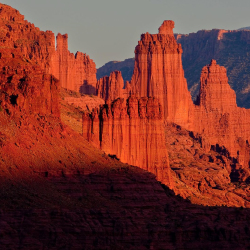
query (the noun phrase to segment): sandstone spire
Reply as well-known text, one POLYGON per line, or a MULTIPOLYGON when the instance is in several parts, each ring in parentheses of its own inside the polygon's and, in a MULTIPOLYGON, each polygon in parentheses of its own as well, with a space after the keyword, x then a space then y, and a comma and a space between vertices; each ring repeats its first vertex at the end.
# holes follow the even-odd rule
POLYGON ((234 91, 233 91, 228 83, 228 78, 226 73, 226 69, 223 67, 218 65, 215 60, 211 60, 210 64, 204 67, 203 67, 200 79, 200 105, 204 107, 208 111, 219 111, 223 113, 228 112, 236 108, 236 96, 234 91))
POLYGON ((132 93, 133 93, 141 97, 146 96, 148 97, 153 96, 159 99, 159 100, 162 105, 164 118, 169 121, 183 124, 189 122, 189 110, 192 105, 191 97, 188 91, 183 69, 181 57, 182 51, 181 45, 177 43, 173 35, 174 21, 164 21, 159 30, 159 34, 151 34, 147 33, 141 35, 141 39, 135 49, 135 62, 134 73, 132 77, 131 84, 132 93))

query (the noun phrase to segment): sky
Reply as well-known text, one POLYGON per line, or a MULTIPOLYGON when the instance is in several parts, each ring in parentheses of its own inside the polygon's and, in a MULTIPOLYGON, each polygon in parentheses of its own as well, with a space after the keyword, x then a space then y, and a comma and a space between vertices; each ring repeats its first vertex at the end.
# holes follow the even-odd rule
POLYGON ((6 0, 2 0, 1 3, 7 4, 20 11, 29 22, 33 23, 42 30, 51 30, 55 33, 68 34, 69 51, 76 54, 77 50, 87 54, 95 61, 97 68, 110 61, 116 60, 121 61, 134 56, 134 49, 140 39, 140 34, 147 32, 154 34, 158 32, 158 29, 164 20, 173 20, 175 23, 174 33, 179 33, 186 34, 204 29, 210 30, 214 28, 233 30, 238 28, 250 26, 250 0, 155 0, 6 0))

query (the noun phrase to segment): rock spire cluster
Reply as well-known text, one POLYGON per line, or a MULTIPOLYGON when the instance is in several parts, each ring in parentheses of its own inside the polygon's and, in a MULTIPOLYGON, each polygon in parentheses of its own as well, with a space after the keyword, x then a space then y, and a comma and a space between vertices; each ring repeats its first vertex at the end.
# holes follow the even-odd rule
MULTIPOLYGON (((200 92, 195 104, 191 101, 191 96, 188 90, 181 59, 182 51, 181 45, 176 42, 173 32, 174 21, 164 21, 160 28, 158 34, 142 34, 141 39, 135 49, 135 59, 134 72, 130 83, 126 83, 125 89, 120 92, 121 97, 126 97, 133 95, 140 97, 153 97, 157 98, 162 106, 162 113, 164 121, 180 125, 184 128, 200 134, 207 140, 205 144, 209 150, 212 145, 220 145, 226 147, 230 154, 237 159, 238 163, 243 170, 246 179, 249 175, 249 148, 248 144, 250 137, 249 123, 250 111, 236 106, 236 95, 229 85, 226 70, 224 67, 218 65, 216 61, 212 59, 210 64, 206 66, 202 69, 200 80, 200 92)), ((110 88, 107 84, 106 94, 110 88)), ((106 99, 112 99, 118 95, 111 98, 106 96, 106 99)), ((122 82, 121 77, 118 81, 122 82)))

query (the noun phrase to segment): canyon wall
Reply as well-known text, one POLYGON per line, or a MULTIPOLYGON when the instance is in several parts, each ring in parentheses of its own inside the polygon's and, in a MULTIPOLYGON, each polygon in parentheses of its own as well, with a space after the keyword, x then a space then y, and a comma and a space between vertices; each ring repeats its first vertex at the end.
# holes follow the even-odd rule
POLYGON ((50 74, 50 59, 54 49, 54 37, 53 33, 49 31, 43 32, 31 24, 24 20, 24 16, 17 11, 6 5, 0 4, 0 27, 1 25, 0 39, 0 109, 10 116, 17 117, 33 114, 46 115, 52 115, 56 117, 60 117, 59 106, 59 85, 58 81, 54 76, 50 74))
POLYGON ((133 96, 126 101, 120 98, 111 103, 110 102, 103 106, 100 110, 96 109, 90 114, 83 114, 83 136, 93 144, 108 154, 113 155, 118 158, 123 162, 140 167, 141 168, 155 174, 158 180, 166 184, 170 187, 173 187, 168 159, 168 155, 165 143, 165 138, 163 126, 163 118, 162 107, 157 99, 153 98, 141 98, 139 99, 133 96))
POLYGON ((89 57, 89 56, 81 52, 77 52, 75 55, 69 52, 68 47, 68 34, 62 35, 59 33, 56 38, 57 43, 57 47, 55 52, 52 57, 52 74, 60 80, 61 86, 67 89, 71 90, 85 94, 96 94, 96 81, 97 83, 96 74, 96 67, 94 62, 89 57))
POLYGON ((43 32, 32 24, 25 20, 23 15, 22 15, 16 10, 7 5, 0 4, 0 14, 1 18, 0 23, 1 27, 0 36, 0 44, 1 48, 11 48, 14 52, 12 56, 18 51, 23 58, 28 61, 39 66, 47 74, 52 74, 60 81, 60 85, 65 88, 87 94, 96 94, 96 67, 94 62, 90 59, 88 55, 78 52, 74 55, 68 51, 68 38, 67 34, 64 35, 58 34, 56 39, 57 41, 57 47, 55 48, 55 35, 50 31, 43 32))
MULTIPOLYGON (((160 28, 158 34, 152 35, 147 33, 141 35, 141 39, 135 49, 135 61, 134 72, 131 82, 126 84, 125 90, 115 91, 124 97, 132 95, 139 97, 157 97, 162 106, 162 112, 164 120, 168 122, 180 125, 184 128, 192 131, 201 134, 204 139, 204 143, 209 151, 212 144, 226 147, 229 152, 237 161, 240 167, 244 169, 245 179, 249 174, 249 147, 250 131, 248 127, 250 121, 249 116, 250 112, 246 109, 237 107, 235 93, 228 83, 228 79, 226 69, 218 65, 215 60, 203 68, 200 79, 200 93, 195 103, 191 102, 191 96, 187 88, 187 84, 182 66, 182 50, 181 45, 176 42, 173 32, 174 21, 164 21, 160 28)), ((227 31, 213 30, 218 40, 222 40, 227 31)), ((113 99, 112 95, 106 90, 106 99, 113 99)), ((110 85, 106 85, 107 89, 111 89, 110 85)), ((221 49, 218 46, 217 50, 221 49)))

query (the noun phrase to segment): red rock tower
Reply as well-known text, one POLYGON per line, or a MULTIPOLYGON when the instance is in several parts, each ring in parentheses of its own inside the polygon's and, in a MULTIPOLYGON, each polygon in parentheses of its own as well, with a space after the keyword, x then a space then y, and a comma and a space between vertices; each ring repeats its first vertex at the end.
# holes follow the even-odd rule
POLYGON ((170 35, 174 35, 173 31, 174 25, 174 21, 170 20, 165 20, 161 26, 160 26, 158 30, 159 32, 159 34, 170 35))
POLYGON ((135 62, 134 73, 132 77, 131 84, 132 93, 140 97, 149 97, 153 96, 159 99, 159 100, 162 105, 164 118, 168 121, 174 122, 180 124, 189 124, 189 112, 193 104, 192 103, 190 94, 187 88, 187 85, 183 70, 181 57, 182 53, 181 45, 176 42, 173 32, 174 25, 174 21, 164 21, 160 28, 158 34, 151 34, 147 33, 141 35, 141 39, 135 49, 135 62))
POLYGON ((208 111, 218 111, 223 113, 231 111, 237 107, 236 102, 236 96, 234 90, 233 91, 228 83, 228 79, 227 75, 226 70, 223 66, 218 65, 215 60, 211 60, 210 65, 203 67, 201 74, 200 81, 201 85, 200 86, 200 105, 204 107, 208 111))

